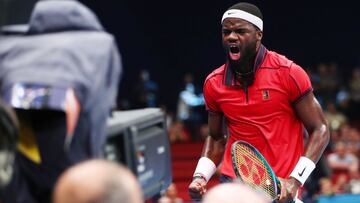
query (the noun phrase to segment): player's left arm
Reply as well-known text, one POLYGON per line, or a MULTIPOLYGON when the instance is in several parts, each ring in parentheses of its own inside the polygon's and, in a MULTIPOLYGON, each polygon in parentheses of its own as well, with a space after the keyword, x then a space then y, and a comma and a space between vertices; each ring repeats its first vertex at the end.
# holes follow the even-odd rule
POLYGON ((293 170, 289 178, 285 179, 282 179, 282 189, 280 197, 280 202, 285 202, 285 201, 295 197, 298 188, 302 186, 315 167, 315 165, 319 160, 329 141, 330 135, 328 125, 320 105, 311 90, 310 80, 304 71, 300 67, 295 67, 293 70, 292 85, 298 89, 300 89, 300 98, 297 94, 298 99, 293 103, 293 107, 298 117, 302 122, 306 129, 309 135, 309 138, 305 147, 304 154, 299 160, 296 166, 293 170))
POLYGON ((298 116, 303 123, 309 135, 309 139, 305 147, 305 151, 303 156, 299 161, 292 174, 288 179, 282 179, 282 185, 283 185, 280 198, 280 202, 283 202, 291 198, 294 199, 298 188, 307 180, 305 176, 309 176, 313 169, 311 169, 311 160, 315 164, 317 163, 326 147, 329 141, 330 136, 328 126, 320 105, 314 96, 312 92, 310 92, 294 105, 294 108, 298 116), (299 178, 301 181, 300 183, 299 178))
POLYGON ((309 135, 309 139, 305 147, 305 151, 304 155, 311 160, 316 164, 321 157, 323 152, 328 144, 330 138, 330 134, 327 122, 324 115, 320 105, 314 96, 312 92, 307 95, 301 100, 295 104, 295 109, 298 115, 305 127, 309 135))

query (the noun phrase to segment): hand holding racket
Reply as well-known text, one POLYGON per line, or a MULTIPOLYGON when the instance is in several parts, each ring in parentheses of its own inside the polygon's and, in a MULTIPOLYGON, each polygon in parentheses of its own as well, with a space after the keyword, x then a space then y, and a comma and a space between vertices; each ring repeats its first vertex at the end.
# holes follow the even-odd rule
POLYGON ((205 194, 206 190, 206 184, 207 184, 205 180, 200 178, 194 178, 190 185, 189 186, 189 193, 190 197, 194 200, 198 200, 199 201, 201 200, 203 195, 205 194))
MULTIPOLYGON (((237 141, 232 144, 231 153, 232 161, 235 173, 237 177, 243 182, 247 184, 256 190, 260 190, 264 192, 271 200, 276 201, 278 200, 281 189, 281 184, 279 180, 268 163, 259 151, 249 143, 242 141, 237 141)), ((301 202, 297 198, 295 202, 301 202)))

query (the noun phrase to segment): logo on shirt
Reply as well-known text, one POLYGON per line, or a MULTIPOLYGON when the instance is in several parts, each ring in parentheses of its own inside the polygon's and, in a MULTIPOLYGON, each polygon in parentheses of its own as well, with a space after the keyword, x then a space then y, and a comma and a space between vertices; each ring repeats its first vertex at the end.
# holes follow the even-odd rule
POLYGON ((262 90, 262 96, 263 100, 269 100, 270 98, 269 94, 269 90, 262 90))

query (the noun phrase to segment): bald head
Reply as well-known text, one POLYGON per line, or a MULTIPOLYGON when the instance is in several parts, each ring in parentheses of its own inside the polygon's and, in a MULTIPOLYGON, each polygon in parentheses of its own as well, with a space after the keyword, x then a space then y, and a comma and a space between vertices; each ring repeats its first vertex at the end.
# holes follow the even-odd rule
POLYGON ((270 203, 270 201, 266 199, 264 195, 260 193, 255 192, 254 190, 247 186, 243 184, 239 183, 223 183, 225 184, 220 184, 210 189, 205 195, 203 201, 203 203, 220 203, 218 202, 225 203, 270 203))
POLYGON ((134 175, 125 167, 109 161, 101 160, 89 160, 91 161, 86 161, 72 167, 65 172, 59 179, 55 187, 53 199, 55 203, 101 203, 141 203, 143 202, 141 189, 134 175))

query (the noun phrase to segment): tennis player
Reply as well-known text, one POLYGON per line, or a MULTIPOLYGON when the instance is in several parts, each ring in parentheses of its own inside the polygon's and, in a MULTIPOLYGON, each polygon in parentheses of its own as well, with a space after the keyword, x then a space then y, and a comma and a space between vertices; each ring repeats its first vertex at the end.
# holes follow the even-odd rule
POLYGON ((281 181, 282 187, 279 198, 280 202, 292 201, 295 197, 298 190, 304 183, 314 169, 317 162, 321 156, 329 140, 329 134, 328 127, 321 108, 314 96, 312 87, 308 76, 300 66, 283 56, 273 51, 268 50, 261 42, 263 35, 263 19, 261 11, 255 5, 247 3, 238 3, 229 8, 223 15, 221 20, 222 28, 222 38, 227 58, 226 63, 209 74, 204 84, 204 94, 208 115, 209 132, 204 145, 202 156, 199 160, 193 176, 193 180, 189 186, 189 194, 194 199, 199 199, 206 191, 206 185, 216 170, 218 164, 222 161, 220 182, 230 182, 236 177, 232 165, 230 149, 233 142, 237 140, 242 140, 251 144, 261 152, 281 181), (224 134, 224 119, 228 132, 228 138, 224 134), (308 135, 306 143, 303 138, 308 135))

